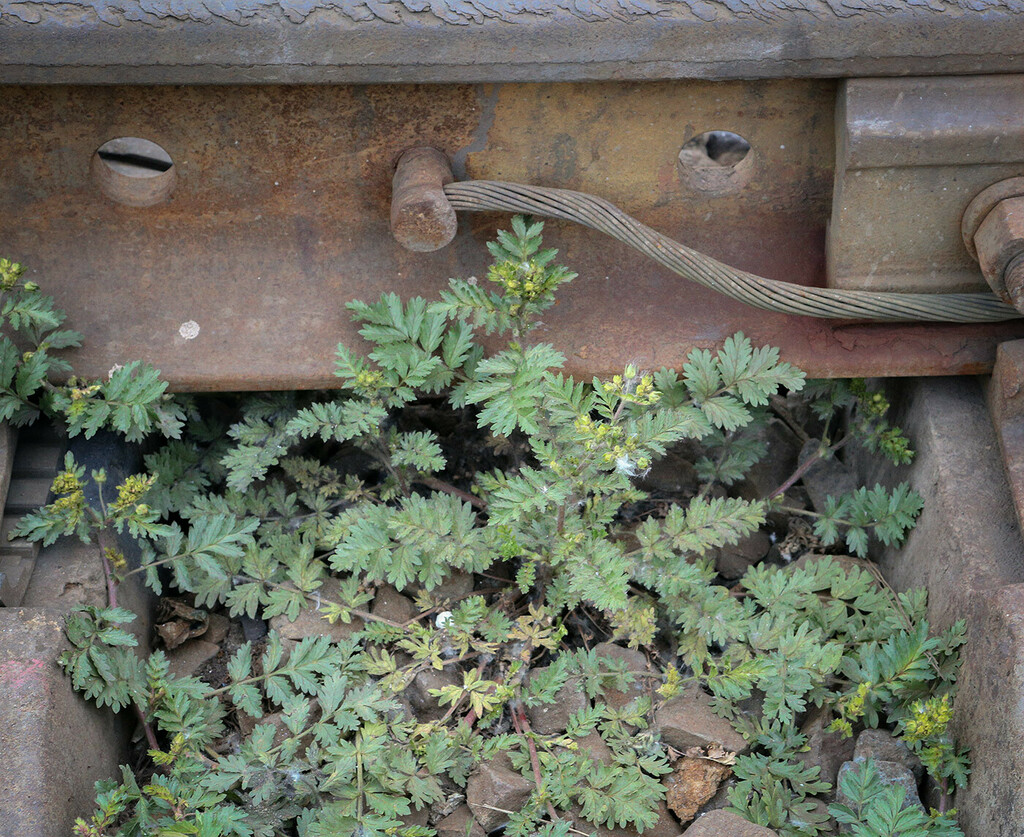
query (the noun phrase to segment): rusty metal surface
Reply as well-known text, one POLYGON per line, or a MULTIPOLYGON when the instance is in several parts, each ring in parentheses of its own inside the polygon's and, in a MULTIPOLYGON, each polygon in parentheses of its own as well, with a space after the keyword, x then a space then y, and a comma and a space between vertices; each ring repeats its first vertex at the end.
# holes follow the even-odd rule
POLYGON ((934 292, 981 291, 988 287, 961 238, 961 218, 972 199, 992 183, 1024 174, 1024 77, 1006 75, 954 78, 854 79, 840 84, 836 131, 836 183, 829 244, 828 282, 831 287, 934 292))
POLYGON ((1024 298, 1021 294, 1021 281, 1024 277, 1020 272, 1021 258, 1024 254, 1024 196, 1003 201, 988 215, 979 227, 974 239, 982 271, 990 285, 1005 301, 1024 311, 1024 298))
POLYGON ((1018 521, 1024 528, 1024 339, 1002 343, 998 348, 996 363, 987 386, 987 400, 1001 451, 1004 468, 1016 511, 1018 521))
POLYGON ((93 0, 0 0, 0 81, 10 83, 132 83, 139 84, 555 81, 608 79, 832 77, 1024 72, 1024 40, 1020 36, 1024 7, 1016 0, 930 0, 926 3, 883 0, 457 0, 93 0))
POLYGON ((392 183, 391 230, 397 242, 412 252, 433 252, 451 243, 457 231, 457 220, 455 212, 444 195, 443 187, 454 179, 449 160, 442 152, 430 147, 417 147, 404 152, 398 161, 392 183))
POLYGON ((961 223, 961 233, 966 248, 971 255, 978 260, 985 279, 996 294, 1019 310, 1024 311, 1024 176, 998 182, 987 188, 973 199, 965 211, 961 223))
MULTIPOLYGON (((389 228, 392 173, 401 151, 430 144, 449 155, 457 178, 500 179, 577 189, 606 197, 652 227, 730 264, 774 279, 820 285, 824 280, 824 228, 830 205, 834 84, 814 81, 458 86, 155 88, 75 87, 8 88, 0 99, 0 247, 55 296, 87 341, 73 357, 77 370, 95 377, 132 358, 149 359, 180 390, 301 388, 333 385, 333 349, 339 341, 359 342, 343 304, 353 298, 375 298, 384 290, 434 296, 450 276, 483 275, 488 259, 484 244, 508 217, 482 215, 462 219, 455 243, 437 253, 408 253, 393 240, 389 228), (159 143, 174 161, 176 187, 165 203, 143 208, 118 205, 90 177, 90 161, 99 145, 117 136, 137 136, 159 143), (737 132, 752 144, 748 185, 729 195, 701 194, 679 175, 678 153, 688 138, 713 129, 737 132)), ((1024 336, 1024 325, 966 326, 832 324, 755 311, 686 283, 625 247, 572 225, 549 223, 547 240, 580 276, 550 314, 541 336, 563 349, 572 372, 611 373, 628 363, 677 366, 692 348, 714 345, 736 330, 781 347, 785 357, 815 375, 882 375, 972 374, 990 369, 998 341, 1024 336)))

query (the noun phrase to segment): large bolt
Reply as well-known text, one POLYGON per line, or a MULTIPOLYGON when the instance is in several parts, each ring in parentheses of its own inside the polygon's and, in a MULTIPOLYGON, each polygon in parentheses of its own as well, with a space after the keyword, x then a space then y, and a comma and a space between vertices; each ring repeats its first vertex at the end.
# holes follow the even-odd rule
POLYGON ((1024 178, 1012 178, 990 186, 972 200, 963 217, 962 230, 967 249, 978 261, 985 279, 996 294, 1019 311, 1024 312, 1024 178))
POLYGON ((456 215, 443 191, 443 186, 454 180, 448 158, 436 149, 428 147, 415 147, 404 152, 398 162, 393 179, 391 214, 391 227, 394 238, 404 247, 415 252, 429 252, 443 248, 453 240, 457 226, 456 215))
POLYGON ((1011 299, 1016 301, 1012 304, 1020 310, 1024 310, 1018 303, 1024 299, 1024 252, 1016 255, 1006 266, 1003 273, 1004 283, 1011 299))

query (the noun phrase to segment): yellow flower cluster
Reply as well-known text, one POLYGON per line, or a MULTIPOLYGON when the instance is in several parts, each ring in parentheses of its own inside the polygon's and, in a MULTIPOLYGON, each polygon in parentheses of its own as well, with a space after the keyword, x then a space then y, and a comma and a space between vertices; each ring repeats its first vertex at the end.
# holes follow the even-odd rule
POLYGON ((51 492, 57 495, 73 494, 82 490, 82 483, 74 472, 69 470, 65 470, 57 474, 51 486, 51 492))
POLYGON ((104 549, 104 554, 111 565, 116 571, 122 571, 127 568, 127 562, 123 553, 118 550, 109 547, 104 549))
POLYGON ((124 511, 134 506, 137 512, 141 514, 148 512, 148 507, 138 503, 141 499, 150 489, 155 479, 155 475, 144 476, 140 475, 132 475, 117 487, 118 495, 111 508, 116 511, 124 511))
POLYGON ((603 383, 602 387, 605 393, 614 394, 624 401, 644 406, 650 406, 660 401, 661 393, 654 388, 653 376, 645 373, 641 374, 633 365, 627 365, 624 375, 616 375, 609 381, 603 383))
POLYGON ((926 739, 943 735, 952 717, 953 710, 948 692, 940 697, 933 697, 926 700, 915 702, 911 709, 911 715, 904 720, 905 738, 909 741, 921 741, 926 739))
POLYGON ((78 387, 70 387, 70 396, 72 401, 79 401, 91 397, 100 391, 101 387, 98 383, 90 386, 78 387))
POLYGON ((626 436, 624 429, 620 426, 600 421, 594 421, 590 416, 582 416, 573 423, 577 433, 583 438, 582 445, 588 451, 604 450, 601 456, 603 462, 608 464, 628 461, 631 466, 642 471, 650 466, 649 456, 634 456, 639 448, 634 436, 626 436))
POLYGON ((378 388, 383 382, 383 376, 381 372, 370 370, 363 370, 356 375, 355 382, 356 386, 368 390, 372 390, 378 388))
POLYGON ((505 261, 491 266, 488 272, 488 279, 502 286, 506 294, 518 297, 526 301, 536 300, 551 290, 544 266, 532 261, 519 262, 505 261))
POLYGON ((829 730, 841 732, 844 737, 851 737, 853 733, 853 724, 864 714, 865 704, 872 690, 874 684, 870 682, 861 682, 858 686, 854 694, 841 699, 838 704, 839 716, 829 725, 829 730))
POLYGON ((9 291, 13 289, 24 270, 21 264, 6 258, 0 258, 0 291, 9 291))

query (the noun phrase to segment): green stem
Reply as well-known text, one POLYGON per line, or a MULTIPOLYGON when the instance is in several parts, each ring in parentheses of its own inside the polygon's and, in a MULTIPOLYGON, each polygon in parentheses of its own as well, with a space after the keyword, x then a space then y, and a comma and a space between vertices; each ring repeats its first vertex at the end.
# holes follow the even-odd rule
MULTIPOLYGON (((96 530, 97 540, 101 562, 106 584, 108 607, 113 608, 118 608, 117 588, 118 583, 108 558, 108 549, 114 549, 107 546, 110 536, 109 532, 103 524, 96 530)), ((133 699, 131 703, 134 712, 144 731, 150 750, 159 750, 159 744, 156 738, 154 729, 148 721, 144 710, 133 699)))
POLYGON ((364 786, 363 771, 362 734, 361 731, 357 733, 355 740, 355 745, 357 761, 357 822, 362 823, 363 817, 363 808, 364 804, 363 795, 364 786))
MULTIPOLYGON (((339 602, 290 587, 283 584, 263 579, 257 579, 242 573, 235 573, 235 577, 251 582, 259 583, 271 588, 301 593, 308 602, 316 602, 320 604, 333 604, 346 609, 350 613, 366 621, 371 621, 389 625, 396 628, 406 627, 410 622, 401 623, 371 613, 360 609, 350 607, 339 602)), ((157 560, 136 568, 125 573, 124 578, 146 570, 151 567, 156 567, 189 557, 189 552, 157 560)))

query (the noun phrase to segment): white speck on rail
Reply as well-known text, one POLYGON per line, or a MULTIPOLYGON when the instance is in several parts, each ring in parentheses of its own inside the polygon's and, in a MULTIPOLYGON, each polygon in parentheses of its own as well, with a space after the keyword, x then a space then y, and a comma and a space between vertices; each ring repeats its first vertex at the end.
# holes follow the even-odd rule
POLYGON ((179 329, 179 335, 186 340, 191 340, 197 337, 200 331, 200 325, 194 321, 190 320, 181 325, 179 329))

